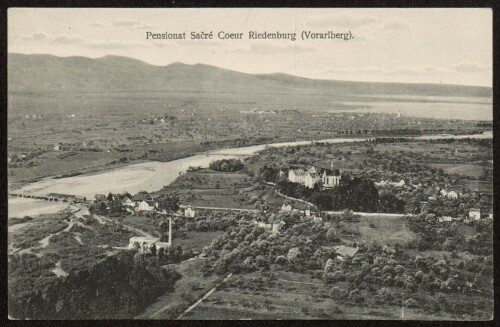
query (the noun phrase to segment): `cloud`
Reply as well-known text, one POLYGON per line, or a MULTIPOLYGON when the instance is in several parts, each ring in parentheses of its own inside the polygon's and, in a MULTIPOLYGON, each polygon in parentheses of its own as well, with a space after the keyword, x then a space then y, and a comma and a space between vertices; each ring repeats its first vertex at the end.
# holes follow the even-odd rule
POLYGON ((326 73, 331 74, 342 74, 340 75, 349 74, 377 74, 382 73, 382 69, 380 67, 372 66, 368 66, 364 67, 343 68, 335 68, 327 70, 326 73))
POLYGON ((90 27, 99 28, 111 28, 115 27, 120 28, 143 29, 153 29, 158 27, 159 26, 145 24, 132 20, 120 20, 118 21, 114 21, 110 23, 106 24, 100 23, 95 23, 89 24, 90 27))
POLYGON ((77 44, 81 44, 85 42, 85 40, 79 37, 75 36, 70 36, 62 34, 60 35, 55 35, 51 36, 46 34, 42 32, 38 32, 30 35, 22 35, 21 38, 27 41, 32 42, 38 42, 52 44, 66 45, 77 44))
POLYGON ((134 26, 138 24, 136 21, 114 21, 116 22, 112 22, 112 24, 113 26, 128 27, 134 26))
POLYGON ((340 15, 325 16, 312 19, 307 22, 306 25, 312 27, 320 27, 335 28, 339 27, 348 28, 359 28, 359 27, 375 23, 377 21, 373 18, 368 16, 363 16, 356 14, 338 14, 340 15))
POLYGON ((407 30, 411 29, 411 25, 407 22, 398 18, 396 18, 387 21, 380 25, 379 28, 381 30, 391 31, 402 30, 407 30))
POLYGON ((457 72, 464 73, 482 73, 488 71, 488 67, 483 66, 473 62, 467 61, 460 61, 460 62, 452 66, 457 72))
POLYGON ((51 41, 51 43, 56 44, 80 44, 85 42, 85 40, 79 37, 71 37, 66 35, 62 35, 60 36, 55 36, 51 41))
POLYGON ((238 47, 232 48, 228 51, 232 51, 240 53, 259 54, 263 55, 267 54, 282 53, 299 53, 312 52, 316 51, 316 47, 303 45, 291 44, 283 45, 274 43, 262 42, 252 42, 249 46, 245 47, 238 47))
POLYGON ((155 28, 155 26, 144 24, 141 23, 136 21, 129 20, 125 20, 123 21, 115 21, 110 24, 115 27, 125 27, 137 29, 150 29, 155 28))
POLYGON ((45 33, 41 32, 39 32, 29 35, 21 35, 21 38, 28 41, 43 41, 48 39, 47 35, 45 33))

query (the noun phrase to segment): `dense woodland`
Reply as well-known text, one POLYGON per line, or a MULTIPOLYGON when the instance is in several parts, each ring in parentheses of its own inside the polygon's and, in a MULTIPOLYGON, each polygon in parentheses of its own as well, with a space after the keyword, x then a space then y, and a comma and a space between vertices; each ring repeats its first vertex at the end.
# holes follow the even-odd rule
POLYGON ((339 210, 348 209, 356 211, 369 212, 378 212, 379 195, 377 190, 371 181, 363 178, 353 177, 347 175, 343 175, 339 186, 331 189, 321 190, 318 183, 314 189, 307 188, 303 185, 295 183, 282 179, 278 182, 277 187, 280 192, 284 194, 295 198, 304 199, 313 203, 321 210, 339 210))
POLYGON ((209 168, 216 171, 225 172, 234 172, 239 171, 243 168, 243 164, 241 160, 237 159, 223 159, 221 160, 217 160, 213 161, 209 164, 209 168))
POLYGON ((111 256, 79 270, 71 272, 68 276, 62 279, 49 272, 40 277, 40 270, 54 265, 44 257, 38 258, 34 255, 28 254, 12 257, 9 261, 9 309, 11 316, 17 319, 127 319, 132 318, 150 304, 159 296, 172 288, 175 281, 181 277, 178 273, 161 268, 156 257, 137 254, 133 251, 126 251, 115 256, 111 256))

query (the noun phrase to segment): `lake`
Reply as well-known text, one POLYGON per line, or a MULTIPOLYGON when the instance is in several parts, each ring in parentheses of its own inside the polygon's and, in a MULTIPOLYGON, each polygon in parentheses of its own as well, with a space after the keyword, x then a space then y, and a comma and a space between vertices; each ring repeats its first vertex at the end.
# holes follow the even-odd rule
POLYGON ((413 97, 411 101, 404 101, 405 97, 384 97, 383 101, 351 101, 341 102, 342 105, 346 105, 352 107, 352 109, 342 110, 332 110, 332 112, 338 112, 381 113, 396 114, 400 111, 402 115, 426 118, 443 119, 476 120, 482 120, 493 121, 493 104, 490 98, 430 97, 413 97))

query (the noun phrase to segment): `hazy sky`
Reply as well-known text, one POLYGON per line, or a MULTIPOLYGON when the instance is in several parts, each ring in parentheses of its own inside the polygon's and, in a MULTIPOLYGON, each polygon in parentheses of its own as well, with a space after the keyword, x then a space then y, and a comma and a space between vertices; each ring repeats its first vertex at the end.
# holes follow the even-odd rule
POLYGON ((312 78, 369 81, 417 82, 462 84, 492 86, 492 12, 488 9, 31 9, 15 8, 8 11, 8 51, 19 53, 43 53, 61 56, 74 56, 101 57, 107 55, 117 55, 136 58, 158 66, 175 62, 208 64, 248 73, 261 73, 280 72, 312 78), (298 34, 296 40, 248 40, 248 31, 265 32, 300 33, 305 30, 316 32, 340 32, 351 31, 354 36, 353 40, 302 40, 298 34), (189 32, 214 31, 214 40, 146 40, 147 31, 155 33, 171 33, 189 32), (243 40, 221 40, 216 37, 219 31, 245 34, 243 40))

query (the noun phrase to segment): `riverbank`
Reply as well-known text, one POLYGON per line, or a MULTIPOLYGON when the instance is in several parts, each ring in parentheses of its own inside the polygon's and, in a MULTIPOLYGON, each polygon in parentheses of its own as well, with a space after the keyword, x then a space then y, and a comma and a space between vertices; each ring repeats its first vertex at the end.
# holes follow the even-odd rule
MULTIPOLYGON (((142 191, 155 192, 172 183, 179 175, 184 173, 191 167, 207 167, 211 161, 216 160, 249 156, 270 147, 292 146, 309 144, 317 142, 326 143, 335 143, 358 142, 366 141, 373 138, 346 138, 340 137, 313 141, 307 140, 256 145, 243 147, 213 150, 200 154, 168 162, 158 162, 154 161, 133 164, 102 172, 57 179, 46 178, 40 181, 28 184, 15 191, 19 193, 38 195, 45 195, 51 193, 69 194, 81 196, 91 199, 97 194, 118 193, 126 192, 135 193, 142 191)), ((492 132, 470 135, 425 135, 412 138, 419 140, 458 139, 470 138, 481 139, 492 138, 492 132)))

